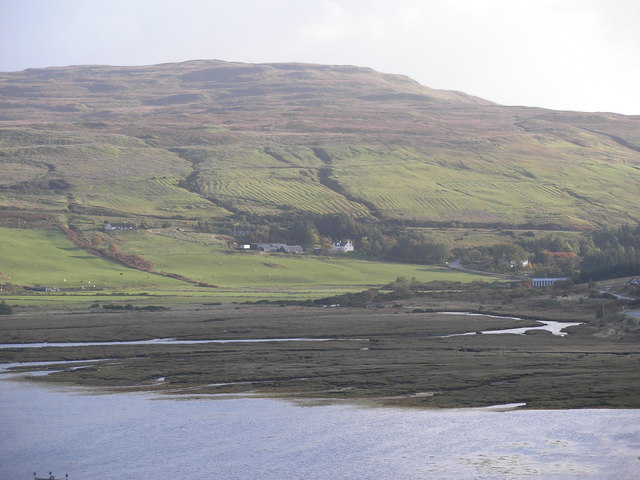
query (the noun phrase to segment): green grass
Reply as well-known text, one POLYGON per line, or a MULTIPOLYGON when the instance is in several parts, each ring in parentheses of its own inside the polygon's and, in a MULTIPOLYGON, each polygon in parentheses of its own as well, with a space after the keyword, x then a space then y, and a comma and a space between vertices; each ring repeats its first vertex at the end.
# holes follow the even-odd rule
POLYGON ((286 301, 302 301, 339 295, 347 292, 358 291, 342 287, 321 286, 315 287, 300 288, 281 286, 282 287, 262 288, 258 287, 205 289, 201 288, 188 288, 158 291, 154 289, 131 288, 108 292, 102 291, 94 292, 88 291, 80 292, 3 294, 0 298, 10 305, 29 306, 66 307, 88 307, 96 304, 101 305, 110 304, 142 306, 154 305, 163 306, 224 304, 254 302, 268 300, 273 302, 286 301))
POLYGON ((618 219, 640 214, 632 192, 640 188, 637 172, 623 154, 594 135, 579 131, 578 138, 565 139, 540 136, 498 146, 482 142, 468 151, 456 145, 432 147, 424 151, 416 147, 361 143, 323 146, 324 163, 307 147, 247 147, 184 149, 181 153, 197 165, 198 174, 193 186, 198 192, 239 212, 257 215, 271 214, 295 209, 319 213, 343 212, 358 216, 367 215, 369 205, 391 217, 406 217, 442 221, 523 223, 540 224, 550 223, 579 229, 593 222, 606 223, 612 213, 618 219), (331 187, 320 181, 320 168, 330 168, 331 187), (587 147, 580 147, 571 141, 584 143, 587 147))
POLYGON ((323 167, 323 163, 309 147, 272 145, 268 147, 229 147, 187 148, 178 150, 184 157, 189 159, 197 166, 198 174, 193 186, 203 195, 229 206, 235 210, 253 214, 269 214, 296 209, 316 213, 326 213, 341 212, 358 216, 368 215, 367 208, 356 202, 351 201, 320 182, 318 176, 319 169, 323 167))
MULTIPOLYGON (((145 175, 150 177, 155 175, 184 174, 188 172, 188 163, 167 150, 147 147, 143 144, 134 146, 122 145, 114 145, 109 139, 99 135, 87 135, 85 144, 58 144, 5 147, 0 146, 0 150, 16 163, 25 164, 37 164, 45 160, 55 174, 68 178, 73 184, 89 180, 93 183, 108 183, 115 179, 124 179, 133 176, 145 175)), ((128 141, 140 141, 131 137, 121 136, 124 144, 128 141)), ((63 140, 67 133, 60 134, 63 140)))
POLYGON ((222 208, 216 206, 202 197, 177 186, 178 177, 142 178, 115 180, 107 184, 87 185, 78 186, 74 192, 74 198, 77 203, 87 207, 92 206, 104 208, 116 212, 124 212, 138 216, 157 217, 170 217, 178 215, 190 218, 226 217, 229 213, 222 208))
POLYGON ((390 216, 408 216, 443 221, 456 220, 468 222, 549 223, 572 227, 580 227, 591 221, 606 223, 612 213, 617 219, 640 214, 634 192, 640 189, 640 180, 635 169, 620 162, 610 162, 604 152, 594 158, 583 158, 583 152, 575 152, 576 157, 561 162, 547 151, 534 159, 521 153, 513 145, 514 153, 508 162, 490 159, 493 152, 482 155, 452 150, 437 150, 430 156, 406 149, 376 149, 359 146, 350 152, 351 156, 341 157, 342 153, 335 153, 337 166, 333 168, 333 177, 351 196, 372 204, 390 216))
POLYGON ((158 270, 177 272, 190 278, 228 288, 251 287, 310 287, 314 289, 339 286, 355 289, 362 289, 391 282, 399 276, 414 277, 420 281, 445 279, 462 282, 476 280, 480 277, 437 267, 355 259, 337 255, 330 257, 307 255, 267 254, 254 252, 245 252, 226 249, 226 243, 212 234, 191 235, 186 232, 158 230, 123 232, 120 237, 124 239, 127 250, 151 261, 158 270))
POLYGON ((276 212, 296 209, 321 214, 339 212, 357 216, 367 215, 367 209, 362 205, 351 201, 318 182, 316 170, 295 167, 268 170, 223 170, 215 169, 199 175, 200 190, 207 196, 215 199, 226 205, 232 205, 234 209, 253 214, 271 214, 276 212))
POLYGON ((0 237, 3 247, 0 251, 0 271, 2 275, 2 282, 28 286, 41 285, 62 288, 100 288, 117 289, 138 287, 151 289, 158 288, 180 289, 185 283, 176 280, 124 267, 117 262, 94 256, 74 245, 61 232, 54 230, 29 230, 0 228, 0 237))
POLYGON ((310 255, 298 256, 278 254, 269 255, 226 250, 226 241, 212 234, 163 230, 143 230, 113 233, 111 238, 121 246, 123 252, 135 253, 152 262, 157 270, 181 275, 197 281, 216 285, 220 288, 206 288, 162 276, 127 268, 116 262, 91 255, 75 246, 60 231, 11 229, 1 228, 0 237, 4 247, 0 255, 1 283, 22 286, 52 286, 60 288, 61 292, 48 293, 6 289, 2 298, 11 304, 31 305, 52 304, 130 303, 167 305, 177 303, 238 302, 264 300, 305 300, 358 291, 388 283, 400 276, 415 277, 418 281, 447 280, 466 282, 488 278, 436 267, 354 259, 345 256, 323 257, 310 255))
POLYGON ((7 209, 12 209, 37 212, 37 214, 56 213, 66 212, 68 202, 66 197, 62 194, 54 192, 31 192, 27 193, 21 192, 0 192, 0 207, 7 209))

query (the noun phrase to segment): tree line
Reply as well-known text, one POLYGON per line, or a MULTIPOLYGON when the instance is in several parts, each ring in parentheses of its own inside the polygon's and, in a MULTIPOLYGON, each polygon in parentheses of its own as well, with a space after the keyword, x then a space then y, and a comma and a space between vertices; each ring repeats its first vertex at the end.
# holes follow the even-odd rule
POLYGON ((579 240, 570 241, 551 234, 539 237, 532 234, 520 239, 489 246, 481 246, 469 248, 458 248, 453 250, 453 256, 461 261, 467 268, 517 273, 526 271, 535 276, 567 277, 578 283, 628 276, 640 275, 640 224, 596 230, 586 234, 579 240))

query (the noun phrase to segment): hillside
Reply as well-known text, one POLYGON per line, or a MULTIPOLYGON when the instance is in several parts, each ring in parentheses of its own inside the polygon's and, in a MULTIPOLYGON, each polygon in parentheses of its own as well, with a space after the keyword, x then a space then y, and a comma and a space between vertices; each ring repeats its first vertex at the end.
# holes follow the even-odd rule
POLYGON ((156 223, 164 219, 215 220, 250 215, 282 215, 297 211, 324 213, 344 212, 354 216, 391 220, 403 219, 425 224, 456 222, 460 225, 514 225, 580 230, 640 219, 640 117, 501 106, 462 93, 429 89, 406 77, 375 72, 367 68, 297 64, 246 64, 204 60, 142 67, 79 66, 0 73, 0 226, 37 226, 74 222, 100 223, 120 217, 156 223))

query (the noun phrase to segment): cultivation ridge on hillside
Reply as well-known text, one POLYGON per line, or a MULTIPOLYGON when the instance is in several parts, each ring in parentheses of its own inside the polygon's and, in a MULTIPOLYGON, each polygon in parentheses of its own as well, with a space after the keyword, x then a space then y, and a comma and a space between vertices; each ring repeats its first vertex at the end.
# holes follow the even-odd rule
POLYGON ((585 113, 502 106, 458 92, 429 89, 404 76, 380 73, 367 68, 286 63, 253 64, 200 60, 181 63, 138 67, 86 66, 62 67, 0 73, 0 226, 37 226, 83 221, 98 224, 118 218, 154 221, 165 219, 218 220, 241 215, 280 215, 294 212, 337 213, 382 220, 402 220, 425 224, 490 225, 501 224, 581 230, 640 219, 640 118, 607 113, 585 113))

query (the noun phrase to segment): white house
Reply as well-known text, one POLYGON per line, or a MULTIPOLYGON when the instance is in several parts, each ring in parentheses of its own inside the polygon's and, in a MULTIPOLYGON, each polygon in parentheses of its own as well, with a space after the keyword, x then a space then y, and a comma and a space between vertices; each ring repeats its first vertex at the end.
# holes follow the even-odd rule
POLYGON ((349 252, 354 251, 354 247, 351 240, 347 240, 347 241, 338 242, 334 242, 332 246, 332 250, 331 251, 335 253, 345 253, 349 252))

